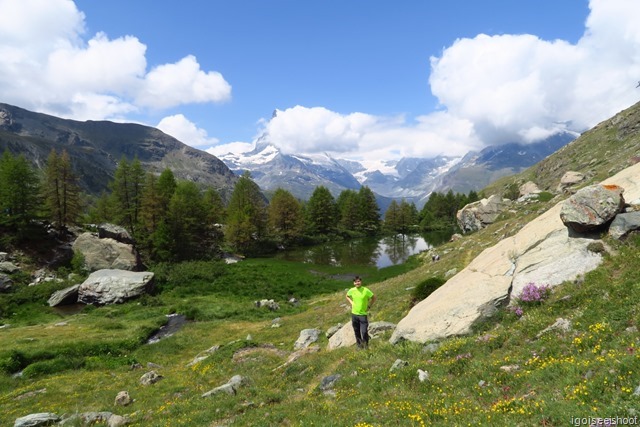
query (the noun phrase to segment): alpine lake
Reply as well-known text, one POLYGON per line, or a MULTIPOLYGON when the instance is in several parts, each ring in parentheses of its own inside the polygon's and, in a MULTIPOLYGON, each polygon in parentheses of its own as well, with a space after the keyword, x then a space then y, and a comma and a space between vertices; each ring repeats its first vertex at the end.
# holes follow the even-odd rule
POLYGON ((332 241, 308 247, 284 250, 273 256, 274 258, 317 265, 325 265, 338 267, 351 266, 362 266, 375 267, 379 269, 404 263, 411 256, 430 249, 446 240, 450 237, 449 233, 426 233, 424 234, 410 234, 406 235, 400 234, 382 237, 366 237, 340 241, 332 241))

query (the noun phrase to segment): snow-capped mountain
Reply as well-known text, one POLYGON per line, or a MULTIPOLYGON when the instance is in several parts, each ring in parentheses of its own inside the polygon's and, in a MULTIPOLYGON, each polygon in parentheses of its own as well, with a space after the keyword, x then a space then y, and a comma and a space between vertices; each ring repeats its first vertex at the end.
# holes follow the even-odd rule
POLYGON ((361 185, 351 172, 327 154, 309 155, 289 155, 283 153, 268 141, 268 135, 263 135, 256 142, 255 147, 252 151, 238 155, 230 153, 219 157, 230 169, 239 174, 249 170, 253 179, 263 191, 273 191, 279 188, 287 189, 296 197, 304 200, 308 199, 316 187, 325 185, 336 197, 343 189, 351 189, 358 190, 361 185))
POLYGON ((336 159, 327 154, 303 155, 291 155, 282 153, 276 146, 270 143, 268 134, 263 135, 257 140, 253 150, 246 153, 220 156, 221 160, 238 175, 248 170, 257 184, 266 192, 282 188, 288 190, 296 197, 304 200, 308 199, 316 187, 322 185, 326 187, 336 196, 345 189, 357 190, 363 185, 368 186, 377 196, 382 209, 393 199, 405 199, 421 207, 433 191, 445 192, 449 190, 466 193, 472 190, 478 191, 496 179, 519 172, 548 156, 575 138, 576 134, 562 133, 537 143, 524 145, 515 143, 487 147, 479 152, 470 152, 463 157, 438 156, 433 158, 403 158, 399 160, 385 160, 361 162, 343 159, 336 159))

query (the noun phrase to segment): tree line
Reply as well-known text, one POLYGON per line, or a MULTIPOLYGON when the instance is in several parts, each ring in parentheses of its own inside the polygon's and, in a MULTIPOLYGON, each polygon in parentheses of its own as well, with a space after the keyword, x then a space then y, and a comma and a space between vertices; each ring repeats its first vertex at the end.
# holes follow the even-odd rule
POLYGON ((476 194, 433 193, 419 212, 414 203, 392 201, 383 218, 372 190, 364 185, 358 190, 344 189, 336 199, 326 187, 318 185, 307 202, 298 200, 287 189, 276 189, 267 200, 248 172, 240 176, 226 204, 217 189, 200 187, 195 182, 178 180, 169 168, 158 175, 144 171, 139 159, 127 160, 124 156, 119 161, 108 190, 90 202, 81 191, 68 153, 52 150, 41 173, 36 171, 22 155, 16 157, 6 150, 0 158, 0 227, 15 230, 18 237, 35 220, 46 220, 59 230, 75 224, 111 222, 122 226, 130 232, 143 256, 150 262, 168 262, 192 259, 204 259, 218 255, 224 249, 249 254, 273 250, 277 248, 308 244, 328 239, 378 235, 382 233, 406 233, 435 230, 447 230, 454 232, 456 227, 455 214, 464 205, 479 198, 476 194))

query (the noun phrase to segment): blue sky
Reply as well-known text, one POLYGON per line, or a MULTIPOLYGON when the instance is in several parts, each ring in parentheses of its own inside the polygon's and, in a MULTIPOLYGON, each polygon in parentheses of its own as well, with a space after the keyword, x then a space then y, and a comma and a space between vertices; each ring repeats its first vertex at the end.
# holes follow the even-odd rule
POLYGON ((344 1, 257 0, 160 2, 149 0, 0 0, 0 92, 5 95, 0 101, 68 118, 139 122, 158 127, 190 145, 216 154, 247 150, 258 135, 267 130, 273 143, 291 154, 327 152, 340 157, 371 161, 403 156, 460 155, 487 145, 514 141, 531 142, 561 130, 581 132, 638 101, 640 89, 635 90, 640 71, 640 2, 633 0, 496 0, 402 1, 354 0, 344 1))

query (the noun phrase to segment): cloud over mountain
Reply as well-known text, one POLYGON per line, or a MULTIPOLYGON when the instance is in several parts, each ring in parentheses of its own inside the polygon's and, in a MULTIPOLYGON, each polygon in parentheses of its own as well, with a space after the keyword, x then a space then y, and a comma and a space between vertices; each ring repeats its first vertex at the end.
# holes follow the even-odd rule
POLYGON ((535 35, 523 34, 478 35, 472 38, 458 38, 439 55, 430 57, 431 73, 428 77, 431 90, 440 102, 439 111, 413 118, 375 116, 361 112, 335 112, 322 107, 298 106, 280 111, 265 127, 272 135, 272 142, 286 152, 311 153, 327 151, 360 160, 408 157, 428 157, 440 154, 459 155, 494 144, 536 142, 562 132, 581 132, 634 103, 640 98, 640 91, 635 89, 640 73, 640 3, 626 0, 590 0, 590 11, 583 34, 575 44, 564 40, 544 40, 535 35))

